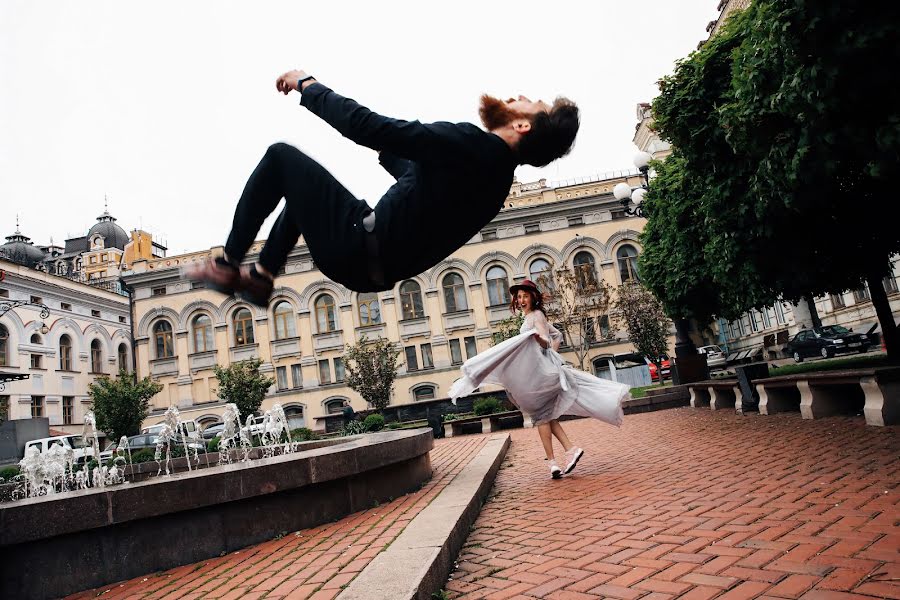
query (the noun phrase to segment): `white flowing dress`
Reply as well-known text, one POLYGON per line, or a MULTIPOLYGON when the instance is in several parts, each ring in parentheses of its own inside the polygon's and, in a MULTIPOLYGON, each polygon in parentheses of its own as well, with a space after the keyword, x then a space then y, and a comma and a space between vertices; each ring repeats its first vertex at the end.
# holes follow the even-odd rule
POLYGON ((619 427, 623 421, 622 401, 630 397, 629 386, 600 378, 568 366, 556 350, 563 335, 548 323, 542 312, 533 310, 526 317, 519 334, 466 361, 461 367, 462 377, 454 383, 448 394, 454 402, 459 398, 470 394, 483 384, 496 384, 506 389, 510 401, 531 418, 535 424, 545 423, 565 415, 592 417, 619 427), (544 349, 537 342, 536 335, 550 342, 551 348, 544 349))

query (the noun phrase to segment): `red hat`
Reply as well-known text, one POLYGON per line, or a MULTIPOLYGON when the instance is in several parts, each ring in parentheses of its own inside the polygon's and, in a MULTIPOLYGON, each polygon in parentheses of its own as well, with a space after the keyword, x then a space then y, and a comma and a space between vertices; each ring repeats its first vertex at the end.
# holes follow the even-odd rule
POLYGON ((510 287, 510 295, 514 295, 520 290, 526 290, 531 291, 535 293, 539 296, 542 294, 535 283, 528 279, 524 279, 521 283, 514 285, 510 287))

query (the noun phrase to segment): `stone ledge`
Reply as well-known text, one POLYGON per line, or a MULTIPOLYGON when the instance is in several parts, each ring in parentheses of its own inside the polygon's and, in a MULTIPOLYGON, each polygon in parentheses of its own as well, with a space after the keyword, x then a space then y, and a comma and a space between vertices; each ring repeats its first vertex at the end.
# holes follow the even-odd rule
POLYGON ((472 460, 429 505, 412 520, 388 549, 380 553, 338 597, 339 600, 403 600, 408 599, 431 600, 433 593, 442 589, 452 568, 454 559, 458 554, 491 488, 510 444, 509 434, 493 435, 484 447, 472 460))

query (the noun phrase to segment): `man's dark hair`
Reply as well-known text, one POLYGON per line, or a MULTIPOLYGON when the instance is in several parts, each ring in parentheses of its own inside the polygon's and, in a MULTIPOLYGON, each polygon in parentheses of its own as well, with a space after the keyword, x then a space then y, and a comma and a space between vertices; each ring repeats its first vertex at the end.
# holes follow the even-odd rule
POLYGON ((565 97, 558 97, 554 102, 550 112, 540 112, 532 118, 532 126, 530 131, 520 139, 517 149, 520 163, 542 167, 559 158, 568 154, 572 147, 579 128, 579 109, 575 103, 565 97))

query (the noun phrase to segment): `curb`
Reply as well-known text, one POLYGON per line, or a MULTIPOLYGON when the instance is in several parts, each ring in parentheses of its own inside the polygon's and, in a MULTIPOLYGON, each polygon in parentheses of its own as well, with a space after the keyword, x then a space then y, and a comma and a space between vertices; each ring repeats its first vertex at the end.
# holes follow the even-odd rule
POLYGON ((442 589, 451 571, 454 561, 466 539, 492 486, 510 444, 510 434, 492 435, 481 450, 426 508, 419 513, 396 539, 367 566, 337 598, 341 600, 403 600, 407 599, 430 600, 432 593, 442 589))

